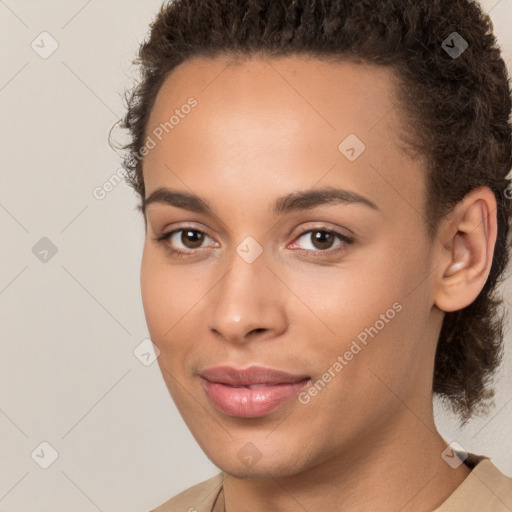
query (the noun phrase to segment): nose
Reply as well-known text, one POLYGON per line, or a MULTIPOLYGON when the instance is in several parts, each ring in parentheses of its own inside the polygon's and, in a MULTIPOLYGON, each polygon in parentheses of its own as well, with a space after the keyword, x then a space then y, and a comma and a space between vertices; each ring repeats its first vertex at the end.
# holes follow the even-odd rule
POLYGON ((277 336, 286 330, 287 322, 285 307, 287 302, 285 297, 286 287, 276 276, 276 271, 269 268, 263 253, 250 264, 234 252, 229 265, 218 283, 209 295, 210 304, 207 311, 206 322, 207 328, 217 336, 231 343, 242 344, 257 339, 267 339, 277 336))

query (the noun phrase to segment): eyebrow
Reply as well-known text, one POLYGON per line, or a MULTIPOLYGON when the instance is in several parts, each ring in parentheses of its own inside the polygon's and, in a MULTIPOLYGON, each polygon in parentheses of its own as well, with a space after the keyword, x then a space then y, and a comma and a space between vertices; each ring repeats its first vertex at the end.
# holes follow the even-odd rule
MULTIPOLYGON (((331 204, 361 204, 380 212, 380 208, 373 202, 367 198, 352 191, 331 187, 323 187, 325 188, 293 192, 277 199, 274 203, 271 210, 274 215, 281 215, 292 212, 309 210, 322 205, 331 204)), ((205 200, 196 195, 187 192, 171 190, 164 187, 159 187, 152 192, 148 197, 144 199, 142 209, 145 215, 148 205, 156 203, 168 205, 202 214, 208 214, 215 211, 210 204, 205 200)))

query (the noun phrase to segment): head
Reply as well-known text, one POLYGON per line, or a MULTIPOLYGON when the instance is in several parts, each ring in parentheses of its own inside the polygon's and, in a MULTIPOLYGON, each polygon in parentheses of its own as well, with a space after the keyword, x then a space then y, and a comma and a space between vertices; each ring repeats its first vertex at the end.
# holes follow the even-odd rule
POLYGON ((511 97, 507 72, 492 32, 492 23, 476 2, 386 0, 379 3, 301 0, 283 2, 179 0, 162 6, 138 55, 143 78, 129 96, 123 124, 132 134, 124 162, 129 183, 139 196, 146 234, 141 270, 142 299, 151 339, 160 350, 159 365, 171 395, 195 438, 216 464, 232 473, 248 471, 234 456, 250 441, 265 455, 264 471, 292 473, 357 445, 356 440, 387 429, 403 414, 430 415, 433 393, 451 405, 463 423, 488 407, 493 395, 491 378, 501 359, 504 316, 496 290, 508 262, 510 203, 506 193, 512 156, 510 115, 511 97), (295 399, 259 418, 241 418, 220 412, 204 393, 201 372, 215 365, 245 367, 257 364, 309 377, 311 385, 295 399), (456 30, 470 45, 455 59, 442 44, 456 30))

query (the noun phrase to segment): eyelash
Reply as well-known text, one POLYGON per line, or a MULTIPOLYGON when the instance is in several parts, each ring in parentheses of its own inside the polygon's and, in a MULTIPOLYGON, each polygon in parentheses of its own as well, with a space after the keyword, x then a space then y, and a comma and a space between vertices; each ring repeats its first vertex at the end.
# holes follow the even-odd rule
MULTIPOLYGON (((350 246, 354 241, 354 239, 335 230, 324 227, 316 227, 303 230, 297 235, 296 240, 308 233, 317 232, 322 232, 334 235, 340 239, 344 244, 340 244, 337 248, 333 249, 321 250, 294 249, 302 253, 306 253, 315 258, 327 255, 332 256, 346 250, 345 244, 350 246)), ((183 231, 190 231, 203 234, 209 236, 206 232, 190 227, 185 226, 163 234, 153 239, 158 243, 163 244, 172 257, 181 258, 191 256, 196 252, 198 252, 201 248, 193 250, 185 251, 172 248, 166 241, 176 233, 183 231)))

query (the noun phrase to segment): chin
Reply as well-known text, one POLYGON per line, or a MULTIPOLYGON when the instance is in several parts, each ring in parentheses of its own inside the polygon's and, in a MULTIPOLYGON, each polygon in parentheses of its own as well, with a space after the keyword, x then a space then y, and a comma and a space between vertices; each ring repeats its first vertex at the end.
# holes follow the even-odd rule
POLYGON ((239 456, 239 453, 235 452, 227 458, 225 451, 222 455, 214 456, 207 455, 213 464, 225 473, 240 479, 256 479, 283 478, 293 476, 302 472, 305 468, 301 467, 300 462, 291 452, 285 457, 281 459, 274 457, 270 458, 261 453, 261 458, 253 463, 243 460, 243 456, 239 456))
POLYGON ((215 465, 225 473, 239 479, 266 479, 271 478, 276 479, 294 476, 294 475, 298 474, 289 468, 276 468, 272 466, 257 466, 250 468, 245 467, 239 464, 229 464, 221 466, 217 464, 215 465))

